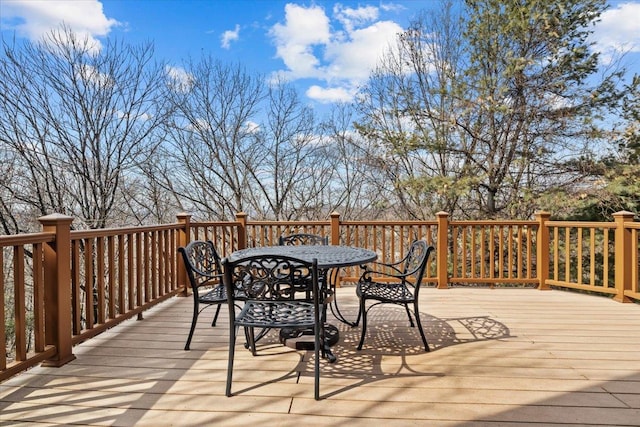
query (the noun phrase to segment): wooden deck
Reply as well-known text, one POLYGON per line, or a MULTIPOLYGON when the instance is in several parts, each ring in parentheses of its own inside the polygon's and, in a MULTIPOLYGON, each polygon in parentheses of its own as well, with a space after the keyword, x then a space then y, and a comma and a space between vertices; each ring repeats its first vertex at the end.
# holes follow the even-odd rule
MULTIPOLYGON (((72 425, 163 426, 210 425, 233 426, 265 425, 396 426, 597 425, 640 426, 640 305, 616 303, 605 298, 565 292, 524 289, 425 289, 422 297, 423 320, 432 349, 430 353, 421 352, 418 332, 408 328, 404 310, 388 307, 371 311, 369 334, 362 352, 355 351, 359 330, 341 325, 341 340, 334 348, 339 360, 334 364, 321 363, 321 401, 313 400, 313 364, 308 362, 312 353, 298 352, 279 345, 274 337, 254 358, 240 345, 237 354, 233 398, 224 397, 227 356, 227 325, 225 319, 215 328, 208 327, 206 311, 196 331, 191 351, 183 351, 191 313, 191 298, 175 298, 146 313, 144 321, 129 321, 74 348, 77 359, 61 368, 35 368, 0 384, 0 425, 72 425)), ((353 287, 339 288, 339 300, 347 304, 347 312, 356 313, 353 287)))

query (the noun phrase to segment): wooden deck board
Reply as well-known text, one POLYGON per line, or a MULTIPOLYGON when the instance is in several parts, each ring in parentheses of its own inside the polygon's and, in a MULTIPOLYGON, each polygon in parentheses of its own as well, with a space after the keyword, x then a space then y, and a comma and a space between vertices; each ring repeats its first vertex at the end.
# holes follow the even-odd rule
MULTIPOLYGON (((424 353, 417 331, 408 328, 404 309, 373 309, 363 352, 355 351, 360 329, 340 325, 342 339, 334 348, 339 361, 335 364, 321 363, 321 402, 313 401, 313 355, 280 346, 275 334, 269 336, 255 358, 239 344, 234 374, 233 398, 224 397, 227 357, 227 316, 211 329, 204 313, 189 351, 182 350, 191 317, 191 298, 174 298, 145 313, 143 321, 131 320, 73 348, 77 359, 61 368, 34 368, 0 384, 0 425, 112 425, 116 426, 213 425, 332 425, 370 426, 373 420, 383 420, 387 427, 412 425, 449 426, 495 425, 544 426, 577 425, 638 426, 640 418, 640 304, 619 304, 605 298, 559 291, 544 292, 530 289, 456 289, 443 290, 425 289, 421 296, 423 324, 433 351, 424 353)), ((339 297, 347 314, 357 312, 352 288, 339 288, 339 297)))

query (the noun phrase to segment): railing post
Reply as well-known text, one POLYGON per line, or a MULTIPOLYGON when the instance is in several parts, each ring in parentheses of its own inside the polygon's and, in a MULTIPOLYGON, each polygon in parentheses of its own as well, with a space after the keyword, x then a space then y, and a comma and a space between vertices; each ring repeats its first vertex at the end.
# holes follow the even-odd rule
MULTIPOLYGON (((190 229, 190 223, 191 215, 186 213, 179 213, 177 216, 178 223, 182 224, 182 228, 178 229, 177 240, 177 247, 185 247, 190 241, 191 232, 190 229)), ((177 263, 177 278, 179 287, 183 287, 183 291, 178 296, 188 296, 188 288, 187 284, 189 281, 184 263, 181 256, 180 256, 177 263)))
MULTIPOLYGON (((340 213, 334 211, 330 215, 330 225, 331 245, 340 245, 340 213)), ((342 278, 339 273, 341 269, 333 269, 332 272, 334 275, 332 280, 336 287, 341 287, 342 278)))
POLYGON ((550 242, 549 231, 545 223, 550 220, 550 213, 545 211, 540 211, 535 213, 536 220, 538 223, 536 252, 536 267, 538 282, 538 290, 549 290, 550 288, 546 282, 549 277, 549 254, 550 242))
POLYGON ((55 233, 55 240, 44 245, 44 295, 45 317, 45 344, 57 347, 55 356, 43 362, 42 366, 59 367, 75 359, 72 350, 72 319, 71 296, 71 247, 70 228, 73 218, 62 214, 52 214, 38 218, 44 232, 55 233))
POLYGON ((448 288, 448 246, 449 224, 448 218, 449 214, 446 212, 441 211, 441 212, 436 213, 438 226, 437 233, 436 251, 437 267, 437 289, 444 289, 448 288))
POLYGON ((613 299, 619 302, 631 302, 631 299, 625 295, 625 291, 632 289, 632 264, 631 266, 632 258, 631 253, 633 249, 631 237, 632 237, 631 229, 626 229, 623 223, 633 221, 634 215, 632 212, 622 211, 613 214, 614 220, 616 224, 615 235, 615 279, 616 295, 613 299))
POLYGON ((247 219, 248 215, 243 212, 237 212, 236 215, 236 221, 240 223, 237 232, 237 238, 238 250, 247 248, 247 219))
POLYGON ((340 245, 340 213, 336 212, 332 212, 330 215, 331 238, 331 245, 340 245))

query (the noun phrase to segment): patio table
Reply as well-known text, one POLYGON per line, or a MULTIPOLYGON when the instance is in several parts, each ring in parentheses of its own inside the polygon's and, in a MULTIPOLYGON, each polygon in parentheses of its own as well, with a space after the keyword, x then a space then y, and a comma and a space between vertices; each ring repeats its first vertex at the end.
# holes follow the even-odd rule
MULTIPOLYGON (((376 252, 367 249, 349 246, 329 245, 290 245, 286 246, 264 246, 244 249, 233 252, 228 258, 232 261, 251 256, 285 256, 298 258, 311 263, 316 258, 319 269, 327 271, 344 267, 363 265, 376 260, 377 256, 376 252)), ((313 340, 305 340, 304 337, 309 335, 297 330, 283 329, 280 332, 280 338, 284 345, 292 345, 299 349, 313 349, 313 340)), ((337 360, 329 348, 334 344, 339 340, 338 329, 333 325, 325 324, 325 349, 326 358, 331 362, 337 360)), ((337 319, 353 326, 340 315, 337 319)), ((325 320, 327 304, 324 304, 323 316, 325 320)), ((328 283, 329 288, 333 288, 336 284, 328 283)), ((333 289, 324 289, 325 293, 333 289)), ((331 280, 331 274, 326 276, 331 280)))

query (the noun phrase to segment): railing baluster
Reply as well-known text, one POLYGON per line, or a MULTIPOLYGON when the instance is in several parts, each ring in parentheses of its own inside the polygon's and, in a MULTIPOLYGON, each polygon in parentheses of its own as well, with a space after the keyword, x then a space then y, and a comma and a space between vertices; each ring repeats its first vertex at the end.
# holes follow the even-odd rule
POLYGON ((116 318, 116 290, 115 261, 115 251, 114 236, 107 236, 107 264, 106 269, 108 274, 108 278, 107 282, 108 286, 107 290, 108 294, 108 299, 107 308, 108 306, 107 318, 111 319, 116 318))
POLYGON ((143 282, 145 275, 145 270, 143 254, 143 249, 144 237, 145 233, 140 232, 135 234, 135 243, 136 247, 135 254, 136 285, 136 304, 138 307, 143 305, 144 299, 145 298, 144 293, 143 282))
POLYGON ((98 237, 96 241, 97 246, 96 251, 96 256, 97 286, 97 308, 98 310, 97 323, 102 324, 106 323, 106 304, 105 273, 105 253, 104 247, 105 245, 103 237, 98 237))
MULTIPOLYGON (((0 288, 3 292, 0 292, 0 343, 7 343, 5 308, 5 279, 4 264, 5 260, 4 251, 4 247, 0 246, 0 288)), ((7 360, 10 356, 6 351, 7 346, 5 344, 0 346, 0 371, 5 371, 7 367, 7 360)))
POLYGON ((564 238, 565 236, 564 246, 564 254, 565 258, 564 259, 565 275, 564 279, 567 283, 571 281, 571 269, 570 271, 571 265, 571 228, 565 226, 564 231, 565 231, 564 238))
POLYGON ((467 255, 471 253, 468 250, 468 246, 469 248, 471 244, 469 241, 468 231, 468 227, 462 225, 462 240, 461 244, 462 256, 462 264, 460 277, 470 277, 470 271, 467 270, 467 266, 469 262, 469 258, 467 255))
POLYGON ((45 305, 44 282, 43 257, 43 250, 42 243, 37 243, 33 245, 33 292, 34 308, 33 312, 34 320, 34 349, 36 353, 40 353, 44 351, 46 346, 45 327, 45 305))
POLYGON ((603 230, 604 235, 603 244, 603 254, 602 258, 603 258, 602 262, 603 266, 603 286, 609 287, 610 283, 609 278, 609 257, 610 233, 608 229, 603 230))
POLYGON ((117 314, 119 315, 126 312, 126 299, 125 262, 125 235, 118 235, 117 238, 117 279, 118 287, 117 285, 118 303, 118 310, 117 314))
POLYGON ((13 263, 14 279, 14 293, 15 297, 14 304, 14 319, 15 325, 14 329, 15 339, 15 361, 26 361, 26 298, 24 278, 24 247, 20 245, 14 247, 13 263))
POLYGON ((96 285, 95 278, 93 274, 94 268, 93 261, 94 257, 93 252, 94 245, 92 239, 85 239, 85 251, 84 261, 85 271, 85 297, 86 301, 85 312, 86 319, 85 324, 85 329, 93 329, 94 326, 97 320, 97 310, 95 309, 94 298, 94 288, 96 285))
POLYGON ((590 279, 589 282, 590 286, 596 286, 596 269, 595 271, 596 263, 596 232, 595 228, 590 228, 589 231, 589 275, 590 279))
POLYGON ((128 301, 127 310, 133 310, 135 301, 135 276, 134 249, 134 234, 128 232, 126 242, 126 251, 127 255, 126 260, 127 279, 127 283, 128 301))
POLYGON ((577 275, 576 280, 577 284, 582 285, 583 275, 583 228, 579 227, 576 228, 577 238, 577 245, 576 243, 577 251, 577 257, 575 263, 577 267, 577 275))
POLYGON ((74 241, 71 243, 72 247, 72 269, 71 273, 72 283, 71 282, 72 290, 72 312, 73 318, 72 322, 73 326, 73 335, 79 335, 82 330, 82 303, 81 280, 80 241, 74 241))
POLYGON ((460 240, 459 232, 460 228, 459 226, 452 226, 452 241, 451 245, 452 257, 452 276, 463 276, 465 272, 459 269, 459 262, 460 256, 464 250, 464 242, 460 240))

